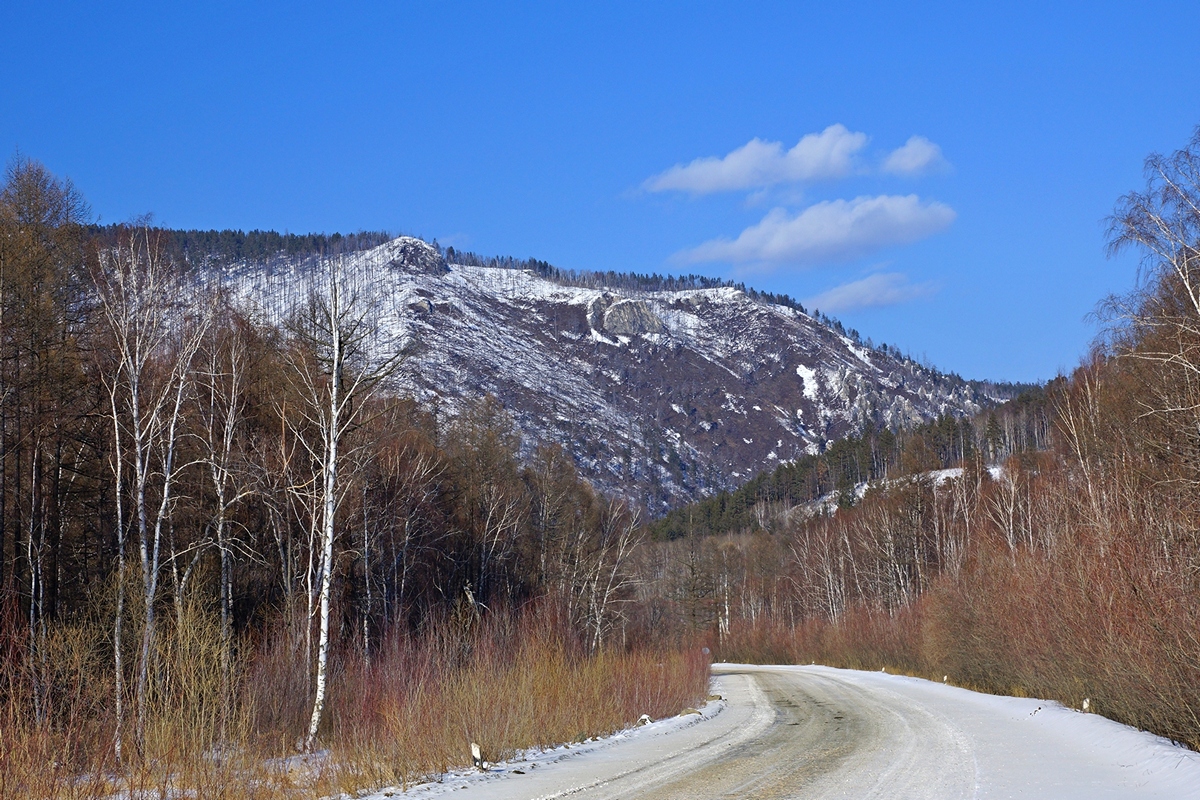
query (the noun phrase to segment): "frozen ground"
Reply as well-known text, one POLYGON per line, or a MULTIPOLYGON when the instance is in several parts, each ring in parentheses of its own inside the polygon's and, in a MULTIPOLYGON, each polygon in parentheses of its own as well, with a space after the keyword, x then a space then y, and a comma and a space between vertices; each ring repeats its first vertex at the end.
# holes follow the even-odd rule
POLYGON ((537 753, 486 770, 449 774, 440 782, 376 793, 371 798, 457 798, 760 798, 1041 798, 1067 800, 1111 798, 1200 798, 1200 755, 1095 715, 1081 713, 1051 702, 986 695, 918 679, 821 667, 715 666, 714 689, 727 699, 704 708, 703 714, 662 721, 600 741, 537 753))

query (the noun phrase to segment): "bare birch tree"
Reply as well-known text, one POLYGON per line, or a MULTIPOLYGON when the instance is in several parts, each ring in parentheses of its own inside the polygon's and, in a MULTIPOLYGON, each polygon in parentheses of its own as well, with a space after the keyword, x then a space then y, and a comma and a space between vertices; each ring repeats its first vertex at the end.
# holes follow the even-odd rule
POLYGON ((225 313, 222 323, 205 339, 200 354, 198 369, 199 390, 195 397, 197 435, 201 442, 201 456, 213 494, 214 505, 209 525, 212 543, 217 547, 220 566, 219 595, 223 687, 225 696, 229 697, 232 642, 233 569, 235 550, 253 557, 253 551, 234 535, 233 510, 254 491, 244 460, 242 429, 244 425, 245 384, 248 355, 245 336, 240 321, 225 313))
MULTIPOLYGON (((101 253, 94 279, 97 296, 114 352, 114 363, 104 376, 113 424, 114 448, 113 469, 121 489, 124 469, 130 469, 131 509, 141 567, 144 622, 136 682, 137 723, 136 736, 139 743, 144 735, 147 706, 147 689, 155 632, 164 534, 173 501, 172 492, 183 467, 178 461, 185 402, 191 389, 193 360, 210 319, 204 304, 188 303, 188 293, 176 268, 164 254, 148 226, 141 226, 110 250, 101 253)), ((119 561, 124 561, 124 520, 118 520, 119 561)), ((121 665, 120 618, 115 624, 117 667, 121 665)), ((123 607, 125 575, 119 572, 118 607, 123 607)))
POLYGON ((628 591, 636 581, 629 567, 630 558, 641 540, 641 526, 638 512, 630 509, 620 501, 610 499, 604 512, 586 583, 587 605, 588 609, 587 620, 592 650, 600 650, 606 637, 619 615, 618 607, 626 600, 628 591))
POLYGON ((1200 482, 1200 363, 1200 127, 1186 147, 1168 156, 1153 154, 1145 162, 1146 190, 1122 196, 1109 220, 1109 248, 1112 254, 1132 249, 1142 254, 1142 289, 1128 297, 1110 299, 1106 308, 1119 324, 1115 338, 1117 354, 1155 365, 1144 377, 1147 386, 1137 399, 1145 415, 1161 419, 1169 433, 1168 451, 1186 450, 1185 460, 1193 466, 1187 481, 1193 485, 1200 482))
POLYGON ((311 751, 320 727, 326 699, 334 545, 337 533, 337 512, 349 486, 340 470, 349 454, 342 447, 353 428, 361 423, 363 409, 396 367, 404 352, 396 347, 387 352, 380 325, 380 301, 371 284, 355 286, 343 256, 325 257, 314 273, 314 284, 307 305, 290 326, 293 340, 289 358, 291 378, 305 403, 300 413, 305 423, 293 432, 317 468, 316 495, 319 500, 319 525, 314 551, 319 626, 315 670, 315 691, 312 712, 304 746, 311 751))
MULTIPOLYGON (((1177 280, 1183 291, 1184 313, 1164 313, 1158 322, 1196 334, 1200 330, 1200 128, 1187 147, 1168 156, 1153 154, 1145 162, 1146 192, 1132 192, 1122 197, 1109 221, 1109 251, 1119 252, 1133 246, 1143 252, 1145 276, 1152 280, 1170 276, 1177 280)), ((1200 359, 1188 358, 1181 366, 1191 370, 1200 369, 1200 359)), ((1138 321, 1147 324, 1154 322, 1144 313, 1138 315, 1138 321)), ((1184 355, 1163 353, 1163 357, 1174 361, 1184 355)))

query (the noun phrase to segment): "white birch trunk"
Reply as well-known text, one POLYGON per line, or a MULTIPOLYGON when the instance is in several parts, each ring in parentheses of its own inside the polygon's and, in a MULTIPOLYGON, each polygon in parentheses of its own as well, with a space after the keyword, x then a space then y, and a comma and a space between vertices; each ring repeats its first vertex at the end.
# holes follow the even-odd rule
POLYGON ((332 368, 326 423, 323 471, 323 496, 319 591, 320 611, 314 703, 305 745, 306 750, 311 750, 316 739, 324 709, 327 687, 327 671, 329 636, 330 598, 335 520, 337 506, 338 446, 341 430, 341 383, 344 357, 340 313, 340 297, 337 274, 332 274, 330 282, 330 328, 332 368))

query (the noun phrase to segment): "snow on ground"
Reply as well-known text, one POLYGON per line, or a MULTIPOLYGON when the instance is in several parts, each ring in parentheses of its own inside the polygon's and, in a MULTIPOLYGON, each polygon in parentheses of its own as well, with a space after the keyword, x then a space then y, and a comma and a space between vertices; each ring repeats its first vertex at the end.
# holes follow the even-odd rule
POLYGON ((1155 798, 1181 800, 1200 797, 1200 754, 1100 717, 1041 700, 988 695, 925 680, 887 674, 820 667, 766 666, 714 664, 714 685, 727 700, 707 706, 701 714, 661 721, 596 741, 527 753, 485 770, 460 770, 404 791, 394 787, 371 795, 369 799, 453 797, 510 800, 569 796, 594 800, 772 796, 938 800, 1023 797, 1068 800, 1155 798))
MULTIPOLYGON (((926 474, 932 481, 935 486, 940 486, 949 480, 957 480, 961 478, 963 474, 963 468, 959 467, 931 471, 926 474)), ((999 465, 993 465, 986 468, 992 480, 999 481, 1004 477, 1004 468, 999 465)))
POLYGON ((711 719, 725 708, 724 700, 708 702, 695 713, 663 719, 620 731, 610 736, 545 749, 535 748, 524 751, 505 761, 486 765, 486 769, 465 768, 449 772, 433 780, 414 785, 406 790, 394 786, 366 796, 363 800, 384 800, 388 798, 402 798, 406 800, 422 800, 439 797, 466 789, 486 794, 490 787, 507 778, 528 774, 551 767, 570 770, 573 764, 587 762, 591 765, 620 759, 625 750, 691 728, 711 719))
POLYGON ((809 367, 804 365, 797 365, 795 369, 797 374, 802 380, 804 396, 811 401, 816 402, 818 398, 817 392, 819 387, 816 381, 816 371, 809 367))
POLYGON ((965 735, 974 754, 977 774, 976 797, 1038 796, 1058 800, 1090 800, 1100 797, 1200 798, 1200 754, 1161 737, 1126 726, 1099 715, 1071 709, 1053 701, 992 695, 921 679, 887 674, 816 667, 779 668, 833 675, 867 689, 913 700, 947 719, 965 735))

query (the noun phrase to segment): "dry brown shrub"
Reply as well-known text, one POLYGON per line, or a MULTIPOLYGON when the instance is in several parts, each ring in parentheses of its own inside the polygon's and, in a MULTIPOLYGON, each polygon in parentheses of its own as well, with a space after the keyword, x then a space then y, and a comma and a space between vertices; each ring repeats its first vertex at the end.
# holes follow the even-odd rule
POLYGON ((369 660, 346 648, 335 659, 329 724, 321 731, 325 750, 310 756, 296 755, 296 738, 303 730, 310 694, 301 633, 282 624, 274 635, 243 640, 229 686, 222 675, 219 625, 205 609, 186 605, 181 618, 165 614, 157 642, 144 740, 126 736, 123 761, 114 759, 111 653, 104 648, 110 625, 97 619, 52 629, 45 648, 47 669, 31 671, 20 618, 3 628, 0 655, 6 665, 0 697, 0 798, 104 798, 123 793, 204 798, 283 798, 316 797, 404 783, 470 763, 469 742, 479 742, 490 760, 520 751, 604 734, 634 722, 641 713, 667 717, 695 704, 707 693, 708 660, 697 646, 683 650, 621 650, 588 654, 558 617, 548 611, 487 614, 465 633, 449 623, 432 625, 420 634, 392 634, 369 660), (32 714, 31 694, 40 685, 48 714, 40 719, 32 714))

